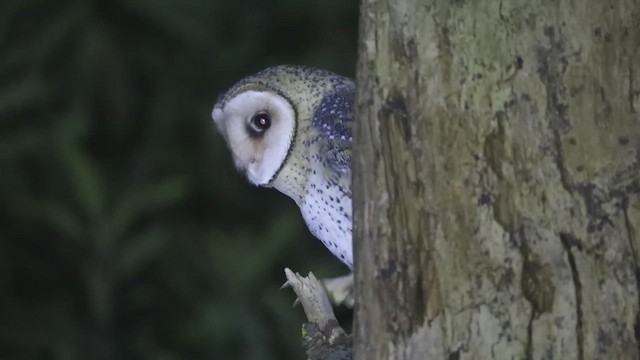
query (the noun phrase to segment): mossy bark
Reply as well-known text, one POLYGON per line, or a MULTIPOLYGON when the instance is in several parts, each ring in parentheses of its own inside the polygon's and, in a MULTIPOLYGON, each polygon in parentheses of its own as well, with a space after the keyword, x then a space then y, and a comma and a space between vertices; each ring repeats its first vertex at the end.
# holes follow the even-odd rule
POLYGON ((358 77, 358 112, 354 138, 354 226, 356 265, 356 319, 354 329, 355 359, 640 359, 640 3, 636 0, 424 1, 362 0, 358 77))

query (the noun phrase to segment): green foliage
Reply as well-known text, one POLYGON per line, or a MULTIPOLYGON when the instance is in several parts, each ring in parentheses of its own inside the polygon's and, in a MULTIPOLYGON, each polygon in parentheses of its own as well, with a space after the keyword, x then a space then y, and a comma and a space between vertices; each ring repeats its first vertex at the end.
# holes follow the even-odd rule
POLYGON ((282 63, 297 63, 328 68, 350 76, 355 69, 357 2, 246 1, 241 3, 205 0, 70 1, 5 0, 0 7, 0 266, 0 358, 31 359, 264 359, 301 358, 299 330, 303 319, 301 310, 289 308, 295 296, 289 291, 279 291, 285 266, 329 276, 346 271, 308 233, 294 204, 276 192, 251 187, 235 171, 222 140, 215 132, 209 114, 218 93, 243 76, 267 66, 282 63))

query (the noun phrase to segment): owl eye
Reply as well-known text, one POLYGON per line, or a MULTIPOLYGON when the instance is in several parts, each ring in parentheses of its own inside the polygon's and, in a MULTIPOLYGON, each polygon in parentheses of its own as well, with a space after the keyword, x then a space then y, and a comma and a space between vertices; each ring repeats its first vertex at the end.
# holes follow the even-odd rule
POLYGON ((261 133, 267 130, 271 125, 271 120, 269 114, 265 113, 259 113, 255 115, 254 115, 251 120, 251 126, 253 130, 259 133, 261 133))

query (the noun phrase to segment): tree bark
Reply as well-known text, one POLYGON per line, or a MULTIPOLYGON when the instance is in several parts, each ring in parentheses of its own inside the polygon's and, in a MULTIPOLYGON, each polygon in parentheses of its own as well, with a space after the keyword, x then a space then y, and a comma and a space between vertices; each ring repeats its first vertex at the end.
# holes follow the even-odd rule
POLYGON ((353 178, 356 298, 354 349, 355 359, 640 359, 640 3, 636 0, 403 1, 399 0, 363 0, 361 7, 357 119, 354 131, 353 178))

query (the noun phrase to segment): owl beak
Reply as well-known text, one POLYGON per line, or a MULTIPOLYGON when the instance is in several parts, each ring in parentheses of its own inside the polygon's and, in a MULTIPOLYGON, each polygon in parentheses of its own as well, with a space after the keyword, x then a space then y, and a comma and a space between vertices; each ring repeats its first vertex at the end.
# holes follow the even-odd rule
POLYGON ((266 180, 260 173, 255 163, 250 163, 244 170, 246 176, 250 183, 260 187, 272 187, 272 179, 266 180))

